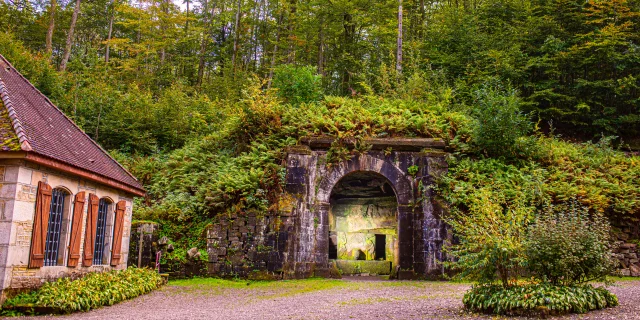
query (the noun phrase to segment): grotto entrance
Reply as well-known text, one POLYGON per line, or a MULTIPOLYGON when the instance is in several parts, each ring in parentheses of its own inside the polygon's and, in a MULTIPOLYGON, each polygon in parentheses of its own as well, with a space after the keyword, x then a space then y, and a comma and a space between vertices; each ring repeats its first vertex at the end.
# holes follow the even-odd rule
POLYGON ((328 217, 329 231, 328 252, 330 263, 334 263, 341 273, 347 275, 355 274, 366 275, 389 275, 398 263, 398 222, 397 213, 398 201, 390 181, 376 172, 357 171, 344 176, 334 187, 331 193, 328 217))
POLYGON ((391 272, 401 279, 442 277, 444 270, 441 262, 446 259, 441 247, 450 235, 441 219, 444 210, 434 196, 432 186, 438 177, 447 171, 445 144, 442 140, 417 138, 373 138, 361 140, 367 147, 367 151, 355 152, 355 141, 343 140, 339 143, 350 150, 349 156, 339 161, 330 155, 332 148, 337 142, 333 137, 316 137, 301 140, 299 145, 288 147, 281 178, 282 192, 266 213, 249 210, 221 215, 207 228, 208 270, 210 275, 224 276, 294 278, 339 276, 341 270, 343 274, 358 273, 383 274, 391 272))

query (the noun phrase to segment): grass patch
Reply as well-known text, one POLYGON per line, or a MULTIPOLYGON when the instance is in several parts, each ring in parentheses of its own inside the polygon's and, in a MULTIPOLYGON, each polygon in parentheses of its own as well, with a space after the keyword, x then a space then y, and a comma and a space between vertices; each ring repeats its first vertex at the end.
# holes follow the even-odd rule
POLYGON ((241 290, 254 291, 260 294, 259 299, 266 299, 289 296, 311 292, 346 287, 351 283, 342 280, 314 278, 297 280, 267 281, 231 280, 216 278, 194 278, 190 279, 173 280, 169 282, 169 286, 184 287, 186 292, 195 292, 208 291, 214 294, 219 294, 231 290, 241 290))

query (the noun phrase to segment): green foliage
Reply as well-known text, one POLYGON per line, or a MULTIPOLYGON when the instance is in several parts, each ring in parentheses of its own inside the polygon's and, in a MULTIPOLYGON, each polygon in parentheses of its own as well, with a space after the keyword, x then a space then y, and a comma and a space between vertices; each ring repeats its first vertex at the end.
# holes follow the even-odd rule
POLYGON ((458 260, 448 265, 460 271, 456 277, 475 280, 483 284, 488 283, 493 283, 498 279, 505 288, 512 282, 516 280, 526 262, 523 244, 526 234, 526 226, 533 216, 533 210, 520 202, 508 204, 501 202, 501 198, 493 198, 489 192, 480 191, 467 203, 468 211, 454 209, 445 220, 455 231, 456 235, 459 239, 459 244, 450 247, 449 252, 458 260))
POLYGON ((491 285, 476 285, 464 295, 463 302, 466 308, 476 312, 506 315, 545 317, 549 315, 558 315, 568 313, 584 313, 594 310, 617 306, 618 302, 617 297, 604 288, 600 287, 595 288, 590 285, 558 286, 547 284, 529 284, 506 287, 491 285))
POLYGON ((520 110, 520 100, 515 91, 510 88, 503 88, 499 85, 493 86, 485 84, 475 92, 475 96, 473 112, 474 116, 477 122, 473 133, 475 145, 482 151, 491 156, 500 156, 513 157, 517 155, 518 151, 518 143, 521 143, 520 138, 529 133, 531 129, 531 125, 527 117, 520 110))
POLYGON ((110 305, 145 294, 159 287, 162 283, 162 279, 154 270, 146 269, 129 268, 121 271, 112 271, 100 273, 91 273, 79 279, 61 278, 53 282, 49 282, 33 292, 21 294, 6 301, 2 307, 26 305, 32 305, 38 307, 50 307, 66 313, 77 311, 87 311, 101 306, 110 305))
POLYGON ((470 203, 481 194, 489 193, 489 198, 496 199, 506 204, 521 203, 536 211, 546 203, 560 204, 574 198, 583 205, 591 209, 608 215, 613 214, 633 215, 640 212, 640 183, 635 177, 640 176, 640 158, 636 156, 628 156, 611 148, 606 139, 600 143, 592 143, 576 144, 563 141, 557 138, 540 136, 524 138, 531 141, 525 143, 535 145, 530 157, 511 161, 500 159, 461 157, 451 158, 449 162, 449 173, 440 180, 439 189, 442 195, 452 206, 466 211, 470 203))
POLYGON ((139 219, 161 221, 161 232, 186 250, 195 246, 201 248, 205 246, 202 232, 215 216, 222 214, 243 216, 247 211, 265 213, 276 208, 285 172, 281 165, 284 155, 284 147, 298 143, 298 139, 307 136, 329 135, 340 138, 329 151, 328 158, 349 159, 356 152, 366 152, 366 146, 360 146, 360 150, 350 150, 340 143, 343 139, 363 139, 369 137, 401 136, 432 137, 450 141, 452 145, 464 145, 468 142, 471 120, 462 114, 422 103, 368 96, 361 99, 330 97, 318 102, 305 104, 300 108, 288 108, 279 102, 273 91, 261 91, 261 82, 257 82, 246 91, 242 101, 229 106, 224 117, 212 133, 191 141, 181 148, 162 156, 128 158, 118 156, 145 184, 153 202, 138 205, 134 214, 139 219))
POLYGON ((601 281, 606 280, 606 276, 610 274, 615 266, 613 261, 610 234, 610 228, 607 220, 601 213, 595 212, 590 215, 587 208, 580 205, 575 201, 553 207, 548 206, 544 211, 538 214, 535 221, 529 228, 524 244, 528 261, 527 268, 538 279, 556 285, 573 285, 596 280, 601 281))
POLYGON ((273 87, 277 89, 277 95, 286 102, 296 106, 302 103, 317 102, 322 96, 321 77, 315 74, 315 68, 310 66, 304 66, 300 67, 292 65, 282 65, 277 67, 274 73, 273 83, 273 87))

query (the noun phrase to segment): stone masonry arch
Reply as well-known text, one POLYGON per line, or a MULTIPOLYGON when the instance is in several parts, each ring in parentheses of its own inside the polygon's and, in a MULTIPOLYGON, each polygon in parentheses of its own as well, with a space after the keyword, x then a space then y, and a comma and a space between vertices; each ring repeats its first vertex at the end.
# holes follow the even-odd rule
MULTIPOLYGON (((256 274, 279 278, 303 278, 313 276, 329 277, 335 274, 329 259, 331 197, 335 186, 346 176, 356 173, 373 173, 386 179, 395 193, 397 204, 397 234, 392 238, 394 247, 398 246, 393 262, 400 279, 414 278, 441 277, 444 271, 441 263, 445 257, 442 252, 442 247, 448 236, 446 226, 441 222, 442 208, 434 198, 430 187, 447 169, 443 141, 435 139, 367 139, 363 142, 372 148, 362 154, 354 151, 348 160, 337 163, 328 162, 328 151, 334 142, 334 137, 304 139, 299 145, 288 148, 285 166, 286 171, 284 191, 280 197, 278 205, 266 213, 252 211, 232 213, 218 216, 206 232, 209 256, 208 271, 210 275, 251 277, 256 274)), ((354 147, 354 142, 340 141, 350 148, 354 147)))
POLYGON ((439 219, 441 208, 433 201, 430 187, 435 181, 436 177, 446 171, 445 153, 439 150, 445 146, 442 142, 429 139, 372 139, 368 141, 372 146, 371 150, 362 154, 355 154, 347 161, 331 164, 327 163, 327 151, 333 139, 306 140, 306 145, 289 149, 287 160, 287 182, 285 199, 289 199, 290 211, 284 210, 290 217, 293 238, 289 238, 287 246, 287 258, 283 268, 287 277, 327 276, 330 272, 328 256, 328 247, 330 198, 334 187, 343 177, 355 172, 371 172, 381 175, 390 182, 398 201, 399 275, 405 278, 438 276, 442 274, 442 246, 446 233, 445 225, 439 219))

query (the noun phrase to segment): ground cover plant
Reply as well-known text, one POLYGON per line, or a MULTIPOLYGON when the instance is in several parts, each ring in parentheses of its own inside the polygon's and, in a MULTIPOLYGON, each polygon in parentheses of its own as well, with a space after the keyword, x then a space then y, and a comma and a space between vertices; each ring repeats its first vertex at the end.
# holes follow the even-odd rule
POLYGON ((2 307, 10 310, 19 307, 22 312, 31 309, 42 309, 57 313, 69 313, 77 311, 86 311, 103 306, 107 306, 148 293, 157 288, 163 283, 159 274, 155 270, 147 269, 129 268, 125 270, 96 273, 90 273, 78 279, 62 278, 55 281, 46 283, 38 289, 31 292, 20 294, 6 301, 2 307))
POLYGON ((590 311, 619 305, 617 297, 604 288, 600 287, 594 287, 588 284, 584 285, 560 286, 548 284, 526 284, 524 285, 515 285, 505 288, 500 285, 476 285, 464 295, 463 302, 466 307, 473 311, 492 314, 511 315, 538 316, 543 317, 568 313, 585 313, 590 311))

